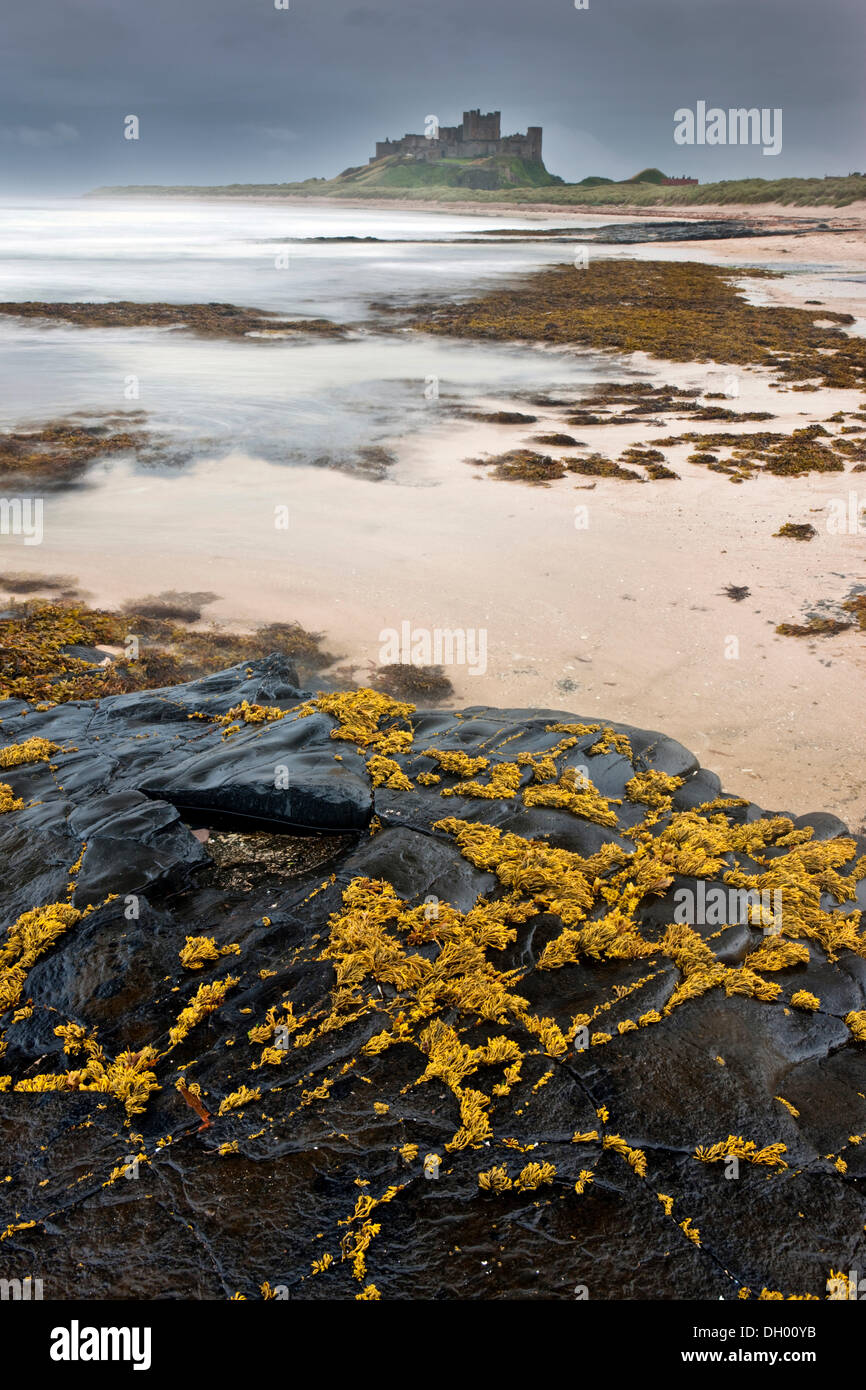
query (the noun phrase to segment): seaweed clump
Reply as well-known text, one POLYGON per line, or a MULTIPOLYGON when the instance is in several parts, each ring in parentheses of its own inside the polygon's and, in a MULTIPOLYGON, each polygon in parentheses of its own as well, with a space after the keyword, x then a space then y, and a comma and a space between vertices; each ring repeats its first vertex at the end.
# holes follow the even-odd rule
POLYGON ((472 465, 493 468, 493 476, 498 479, 535 485, 546 486, 551 481, 559 479, 565 476, 566 469, 564 464, 547 455, 543 455, 528 449, 515 449, 488 459, 472 459, 467 461, 472 465))
POLYGON ((830 635, 835 635, 851 628, 853 623, 843 620, 832 618, 823 618, 813 617, 804 624, 784 623, 777 625, 776 632, 785 636, 806 637, 830 635))
POLYGON ((309 632, 296 623, 274 623, 247 634, 192 630, 163 617, 152 617, 139 613, 92 609, 79 602, 57 603, 32 600, 12 608, 12 615, 0 620, 0 699, 18 698, 54 704, 176 684, 278 651, 294 660, 301 672, 312 673, 332 663, 335 657, 321 649, 322 635, 309 632), (101 644, 116 649, 109 664, 102 666, 69 653, 72 647, 97 647, 101 644))
POLYGON ((565 447, 578 447, 581 443, 571 435, 566 433, 555 432, 539 435, 534 437, 534 442, 550 446, 565 447))
MULTIPOLYGON (((783 382, 816 381, 831 388, 858 388, 866 382, 866 341, 841 332, 854 321, 850 314, 823 311, 819 327, 812 309, 750 305, 732 281, 744 277, 771 278, 766 270, 733 270, 690 262, 641 262, 626 260, 598 260, 583 269, 563 265, 531 274, 522 286, 494 291, 482 297, 419 311, 413 325, 424 331, 452 336, 500 340, 525 340, 586 346, 626 353, 642 351, 667 361, 714 361, 770 367, 783 382)), ((591 424, 592 420, 575 418, 574 423, 591 424)))
POLYGON ((783 524, 777 532, 773 533, 775 537, 789 538, 799 541, 810 541, 817 533, 815 527, 810 523, 789 523, 783 524))
POLYGON ((113 416, 100 425, 87 425, 66 421, 52 422, 36 429, 0 434, 0 472, 5 478, 38 483, 43 486, 55 486, 77 481, 96 458, 137 451, 149 444, 149 437, 145 432, 114 427, 118 424, 138 423, 143 417, 143 412, 134 412, 127 416, 113 416))
POLYGON ((661 450, 634 445, 624 450, 620 458, 620 462, 632 463, 643 467, 652 480, 678 480, 681 476, 667 466, 664 455, 661 450))
POLYGON ((842 604, 843 610, 852 614, 856 623, 860 630, 866 632, 866 594, 854 594, 842 604))
POLYGON ((614 478, 641 482, 646 481, 633 469, 626 468, 596 451, 588 455, 568 460, 567 466, 568 470, 585 476, 614 478))
POLYGON ((443 699, 454 695, 454 688, 441 666, 431 665, 427 666, 398 662, 377 666, 370 678, 371 686, 399 699, 443 699))
POLYGON ((468 417, 479 422, 510 424, 537 423, 537 416, 515 411, 499 410, 494 412, 474 411, 468 413, 468 417))
POLYGON ((729 408, 713 406, 697 406, 690 417, 696 420, 752 421, 765 421, 775 418, 773 413, 764 411, 738 412, 729 408))
POLYGON ((143 303, 127 301, 117 301, 106 303, 13 301, 0 303, 0 314, 22 318, 67 322, 82 327, 144 327, 185 329, 198 336, 237 339, 253 334, 258 338, 301 333, 311 333, 331 337, 345 335, 341 327, 326 319, 300 319, 221 302, 182 304, 161 302, 143 303))
POLYGON ((840 472, 846 469, 847 455, 837 452, 845 442, 831 436, 821 424, 813 424, 793 431, 790 435, 779 432, 759 432, 741 435, 733 432, 703 433, 692 431, 658 440, 657 443, 668 447, 687 442, 701 446, 688 457, 690 462, 707 467, 712 471, 729 474, 732 482, 739 482, 760 472, 781 476, 800 477, 812 472, 840 472), (728 449, 729 457, 722 461, 712 450, 728 449), (819 441, 822 435, 827 442, 819 441))
POLYGON ((851 618, 811 616, 805 624, 785 623, 777 625, 776 632, 783 636, 806 637, 835 635, 855 627, 862 632, 866 632, 866 593, 854 593, 839 605, 839 609, 845 613, 851 614, 851 618))

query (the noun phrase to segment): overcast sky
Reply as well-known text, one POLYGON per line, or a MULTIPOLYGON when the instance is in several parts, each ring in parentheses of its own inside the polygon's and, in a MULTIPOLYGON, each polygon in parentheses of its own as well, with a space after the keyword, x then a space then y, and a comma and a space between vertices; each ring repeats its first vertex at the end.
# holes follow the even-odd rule
POLYGON ((376 139, 424 130, 424 117, 434 113, 444 125, 458 123, 464 108, 501 109, 503 134, 542 124, 546 166, 571 181, 596 173, 622 179, 648 165, 702 179, 818 175, 866 169, 864 50, 865 0, 591 0, 584 11, 568 0, 293 0, 285 11, 273 0, 0 0, 3 76, 0 98, 0 192, 78 192, 100 184, 274 182, 333 175, 370 157, 376 139), (720 107, 783 108, 782 153, 764 157, 759 147, 675 145, 674 111, 701 101, 720 107), (124 117, 134 114, 140 119, 140 140, 123 139, 124 117))

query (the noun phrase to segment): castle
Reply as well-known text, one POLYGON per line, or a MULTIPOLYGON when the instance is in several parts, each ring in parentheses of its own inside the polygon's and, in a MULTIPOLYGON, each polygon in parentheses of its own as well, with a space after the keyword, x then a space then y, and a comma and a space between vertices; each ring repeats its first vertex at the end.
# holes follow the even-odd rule
POLYGON ((500 135, 500 111, 482 114, 479 109, 464 111, 462 124, 454 127, 439 126, 434 117, 427 117, 428 134, 406 134, 402 139, 377 142, 375 153, 369 163, 392 154, 410 155, 417 160, 432 162, 442 159, 472 159, 498 155, 504 155, 540 162, 542 158, 542 126, 528 127, 526 134, 500 135))

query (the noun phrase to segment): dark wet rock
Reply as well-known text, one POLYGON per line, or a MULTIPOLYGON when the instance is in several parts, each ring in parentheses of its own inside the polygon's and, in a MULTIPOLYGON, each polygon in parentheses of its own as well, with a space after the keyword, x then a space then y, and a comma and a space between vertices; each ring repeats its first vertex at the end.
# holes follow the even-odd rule
POLYGON ((837 836, 847 834, 847 828, 840 818, 826 813, 812 813, 794 818, 794 825, 798 827, 811 826, 814 832, 814 838, 820 840, 832 839, 837 836))
MULTIPOLYGON (((573 1298, 579 1285, 595 1298, 735 1299, 742 1288, 824 1296, 831 1269, 861 1268, 866 1254, 866 1050, 845 1019, 866 1005, 866 954, 808 939, 810 958, 761 976, 781 988, 776 1001, 749 996, 745 971, 769 935, 750 921, 693 922, 693 935, 732 988, 708 987, 677 1004, 685 971, 663 947, 683 888, 695 896, 733 869, 757 876, 787 862, 784 843, 722 848, 719 872, 659 867, 634 911, 647 951, 634 957, 584 953, 552 970, 544 954, 563 935, 562 908, 549 900, 537 865, 550 849, 583 857, 660 842, 677 815, 729 828, 754 826, 766 814, 753 802, 702 812, 724 794, 720 779, 670 736, 612 723, 632 751, 593 752, 599 732, 582 733, 558 756, 558 773, 586 771, 615 814, 616 825, 522 800, 534 773, 524 760, 516 796, 486 800, 441 771, 430 748, 489 759, 480 781, 524 754, 542 755, 564 736, 546 726, 600 722, 561 710, 479 708, 417 711, 411 748, 389 754, 413 789, 373 786, 367 763, 376 749, 334 737, 336 718, 306 707, 292 663, 275 655, 185 685, 38 710, 19 701, 0 704, 0 749, 37 737, 56 745, 45 760, 4 768, 0 777, 25 806, 0 816, 0 903, 6 928, 31 907, 68 903, 83 913, 28 966, 20 997, 0 1015, 5 1043, 0 1097, 0 1227, 5 1278, 44 1270, 46 1298, 260 1298, 265 1282, 297 1299, 352 1299, 371 1284, 385 1298, 573 1298), (458 990, 473 951, 466 937, 449 943, 450 913, 503 903, 511 892, 529 909, 510 937, 480 950, 486 967, 526 1002, 520 1017, 468 1008, 458 990), (458 1029, 460 1048, 518 1045, 521 1071, 503 1091, 503 1064, 475 1060, 463 1085, 482 1097, 492 1119, 488 1138, 455 1144, 462 1114, 441 1053, 426 1081, 433 1028, 458 1029), (156 1089, 128 1120, 116 1090, 80 1090, 88 1055, 65 1050, 55 1027, 80 1026, 107 1065, 153 1047, 156 1089), (473 862, 438 823, 452 818, 513 837, 516 887, 473 862), (345 966, 323 954, 353 894, 361 894, 357 933, 384 914, 389 935, 345 966), (453 959, 454 998, 426 997, 388 970, 394 942, 420 971, 453 959), (768 1150, 784 1144, 781 1161, 740 1161, 738 1174, 695 1156, 732 1136, 768 1150), (170 1030, 200 987, 232 979, 221 1003, 171 1046, 170 1030), (291 1005, 296 1023, 281 1061, 247 1036, 291 1005), (682 780, 654 818, 628 785, 647 771, 682 780), (211 939, 220 955, 191 970, 179 959, 188 937, 211 939), (296 713, 246 724, 237 712, 243 701, 296 713), (553 1021, 564 1045, 548 1052, 528 1019, 553 1021), (502 1167, 511 1186, 499 1194, 479 1188, 479 1173, 502 1167), (350 1252, 366 1218, 379 1227, 359 1264, 350 1252), (187 1104, 176 1083, 200 1086, 208 1123, 187 1104), (44 1075, 60 1077, 63 1091, 14 1090, 44 1075), (554 1170, 538 1187, 519 1184, 534 1163, 554 1170), (424 1178, 426 1153, 442 1160, 436 1180, 424 1178), (384 1051, 376 1041, 406 1024, 384 1051), (358 1215, 359 1196, 376 1204, 358 1215)), ((844 915, 866 906, 866 879, 840 901, 829 876, 818 884, 824 911, 844 915)), ((796 818, 819 848, 847 833, 837 818, 818 813, 796 818)), ((583 926, 597 926, 628 894, 594 902, 583 926)), ((849 875, 863 841, 835 870, 849 875)))
POLYGON ((686 782, 684 786, 680 788, 674 793, 673 804, 676 809, 689 810, 721 796, 722 786, 721 780, 717 774, 705 768, 699 768, 686 782))
POLYGON ((9 1027, 10 1054, 6 1057, 8 1066, 30 1066, 50 1052, 52 1069, 62 1064, 62 1041, 52 1033, 59 1014, 65 1019, 86 1018, 99 1028, 100 1036, 113 1052, 140 1047, 152 1039, 149 1030, 146 1036, 139 1013, 141 1002, 158 994, 176 963, 176 934, 171 914, 154 908, 142 896, 135 905, 138 917, 127 916, 130 906, 121 902, 116 909, 103 908, 84 920, 74 935, 62 939, 56 950, 35 965, 28 978, 28 993, 35 1007, 31 1017, 9 1027))
POLYGON ((636 756, 634 766, 640 770, 650 769, 676 777, 689 777, 698 770, 699 764, 696 757, 675 740, 660 734, 640 734, 631 742, 636 756))
POLYGON ((98 666, 112 660, 112 652, 93 646, 70 645, 62 648, 63 654, 78 660, 85 661, 89 664, 98 666))
POLYGON ((398 826, 386 833, 361 842, 341 867, 341 871, 351 877, 387 878, 402 897, 448 903, 467 912, 480 894, 490 894, 496 886, 493 875, 481 872, 462 859, 456 863, 449 847, 431 836, 424 836, 398 826))
MULTIPOLYGON (((228 757, 225 743, 193 756, 154 779, 141 784, 145 794, 199 815, 216 812, 277 827, 319 830, 359 830, 368 825, 372 814, 373 800, 368 779, 334 761, 332 752, 304 752, 292 746, 299 738, 280 738, 281 724, 263 733, 237 734, 228 757), (281 772, 289 785, 280 785, 281 772)), ((304 731, 286 730, 289 735, 304 731)))
POLYGON ((164 802, 152 802, 136 791, 109 794, 100 804, 90 803, 72 813, 68 822, 70 831, 87 845, 84 862, 78 876, 74 900, 76 905, 88 903, 112 893, 141 893, 156 885, 178 880, 190 867, 207 862, 208 857, 203 847, 182 823, 176 809, 164 802))

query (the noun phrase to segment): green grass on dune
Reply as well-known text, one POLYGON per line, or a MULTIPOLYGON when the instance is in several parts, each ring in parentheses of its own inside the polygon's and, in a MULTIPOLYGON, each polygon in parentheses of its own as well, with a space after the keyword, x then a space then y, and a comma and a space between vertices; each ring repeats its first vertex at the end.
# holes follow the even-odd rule
MULTIPOLYGON (((391 201, 422 197, 424 201, 446 204, 535 204, 595 207, 674 207, 728 204, 843 207, 866 198, 866 176, 859 174, 816 178, 744 179, 689 186, 666 186, 648 182, 573 184, 555 183, 544 185, 530 183, 493 188, 457 186, 439 182, 426 182, 427 174, 417 172, 435 166, 413 165, 413 180, 405 182, 362 177, 373 165, 350 171, 336 179, 312 179, 299 183, 269 184, 238 184, 219 186, 168 186, 152 185, 99 188, 90 195, 224 197, 318 197, 391 201)), ((442 161, 442 165, 481 166, 489 161, 442 161)), ((505 161, 522 165, 525 161, 505 161)))

